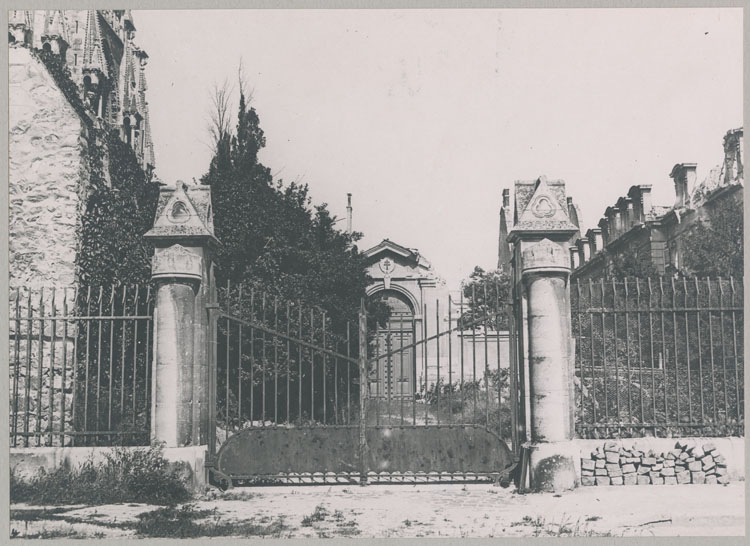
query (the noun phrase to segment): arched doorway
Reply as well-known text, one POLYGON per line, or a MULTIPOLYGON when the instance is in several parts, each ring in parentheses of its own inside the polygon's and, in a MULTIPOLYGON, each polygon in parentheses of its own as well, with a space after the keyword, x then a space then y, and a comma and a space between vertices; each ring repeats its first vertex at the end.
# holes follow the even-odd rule
POLYGON ((370 397, 389 398, 412 397, 414 393, 416 363, 414 347, 409 347, 414 343, 415 335, 415 314, 413 306, 405 295, 395 290, 385 290, 375 293, 370 297, 382 299, 390 309, 390 317, 385 325, 378 325, 375 351, 377 356, 384 355, 376 359, 374 368, 370 373, 370 397), (386 356, 390 353, 394 355, 386 356))

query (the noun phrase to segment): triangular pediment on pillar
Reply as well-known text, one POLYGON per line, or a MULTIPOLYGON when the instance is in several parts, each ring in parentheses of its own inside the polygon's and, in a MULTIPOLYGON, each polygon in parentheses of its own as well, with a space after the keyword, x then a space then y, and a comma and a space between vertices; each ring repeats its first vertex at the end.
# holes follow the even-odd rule
POLYGON ((549 182, 546 177, 542 176, 534 181, 515 181, 515 211, 514 224, 511 234, 530 233, 537 232, 541 234, 551 232, 561 233, 576 232, 578 229, 568 216, 564 182, 558 180, 549 182))
POLYGON ((144 236, 148 238, 207 238, 214 242, 218 242, 214 234, 211 206, 211 199, 210 186, 189 186, 179 181, 174 188, 161 188, 154 225, 144 236))

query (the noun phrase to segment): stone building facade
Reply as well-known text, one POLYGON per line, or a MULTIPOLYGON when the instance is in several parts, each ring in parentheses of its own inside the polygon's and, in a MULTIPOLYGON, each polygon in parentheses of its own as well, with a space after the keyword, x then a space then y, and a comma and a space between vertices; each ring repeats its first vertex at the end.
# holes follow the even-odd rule
POLYGON ((696 185, 696 163, 684 163, 676 164, 669 175, 673 180, 675 191, 675 203, 671 206, 653 205, 651 197, 651 185, 632 185, 626 196, 620 197, 615 204, 607 208, 597 227, 589 229, 584 235, 572 242, 570 249, 573 277, 581 279, 601 277, 613 269, 614 260, 618 257, 627 257, 661 274, 673 269, 677 270, 683 267, 683 237, 690 226, 700 219, 710 221, 719 205, 726 203, 741 210, 743 206, 744 181, 743 174, 743 128, 729 130, 724 137, 724 162, 710 171, 704 181, 696 185))
POLYGON ((102 151, 103 173, 106 180, 108 159, 106 148, 99 139, 114 129, 132 147, 142 168, 150 174, 155 165, 148 110, 145 70, 148 55, 134 43, 135 28, 129 10, 17 10, 9 12, 9 230, 11 286, 32 287, 75 284, 75 259, 78 246, 77 236, 90 185, 92 146, 102 151), (53 74, 45 59, 67 68, 72 85, 64 90, 58 74, 53 74))
POLYGON ((384 359, 371 376, 370 393, 374 396, 387 396, 388 390, 395 396, 424 392, 434 386, 438 380, 455 384, 464 381, 484 380, 485 362, 490 370, 509 366, 508 331, 486 331, 480 327, 473 330, 457 331, 458 321, 467 305, 459 295, 450 291, 445 282, 434 270, 432 266, 416 249, 408 248, 385 238, 382 242, 363 252, 368 260, 367 274, 373 279, 366 292, 369 298, 383 298, 391 310, 389 324, 379 329, 377 337, 378 350, 383 355, 387 349, 394 351, 417 342, 417 346, 403 351, 396 358, 384 359), (436 334, 438 329, 446 334, 426 343, 421 341, 436 334), (455 329, 450 335, 451 341, 447 332, 455 329))

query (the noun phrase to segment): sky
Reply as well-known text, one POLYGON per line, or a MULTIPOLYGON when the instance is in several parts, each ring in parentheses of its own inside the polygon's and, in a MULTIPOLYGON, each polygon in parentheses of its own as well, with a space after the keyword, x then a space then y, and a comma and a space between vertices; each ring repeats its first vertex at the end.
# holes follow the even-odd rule
POLYGON ((147 96, 159 178, 168 183, 198 179, 206 172, 212 155, 208 127, 212 88, 227 79, 235 90, 240 59, 267 142, 259 158, 279 179, 308 183, 314 203, 326 202, 345 228, 346 193, 353 193, 353 228, 365 234, 358 245, 363 251, 386 238, 420 251, 452 289, 478 265, 489 270, 496 266, 501 192, 517 180, 564 179, 567 193, 582 210, 582 231, 596 226, 605 209, 636 184, 651 184, 654 204, 672 205, 675 191, 669 175, 674 163, 697 162, 699 181, 723 159, 722 139, 727 130, 742 126, 742 9, 674 9, 252 10, 133 11, 137 44, 149 53, 147 96))

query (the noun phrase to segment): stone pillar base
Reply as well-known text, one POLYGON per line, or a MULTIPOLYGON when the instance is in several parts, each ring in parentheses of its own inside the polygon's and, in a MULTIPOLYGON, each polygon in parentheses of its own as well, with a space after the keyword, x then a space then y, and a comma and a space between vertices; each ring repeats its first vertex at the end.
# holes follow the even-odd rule
POLYGON ((531 490, 539 492, 560 492, 573 489, 577 486, 576 468, 577 460, 580 455, 580 450, 571 442, 546 442, 542 443, 531 443, 530 448, 530 482, 531 490))

